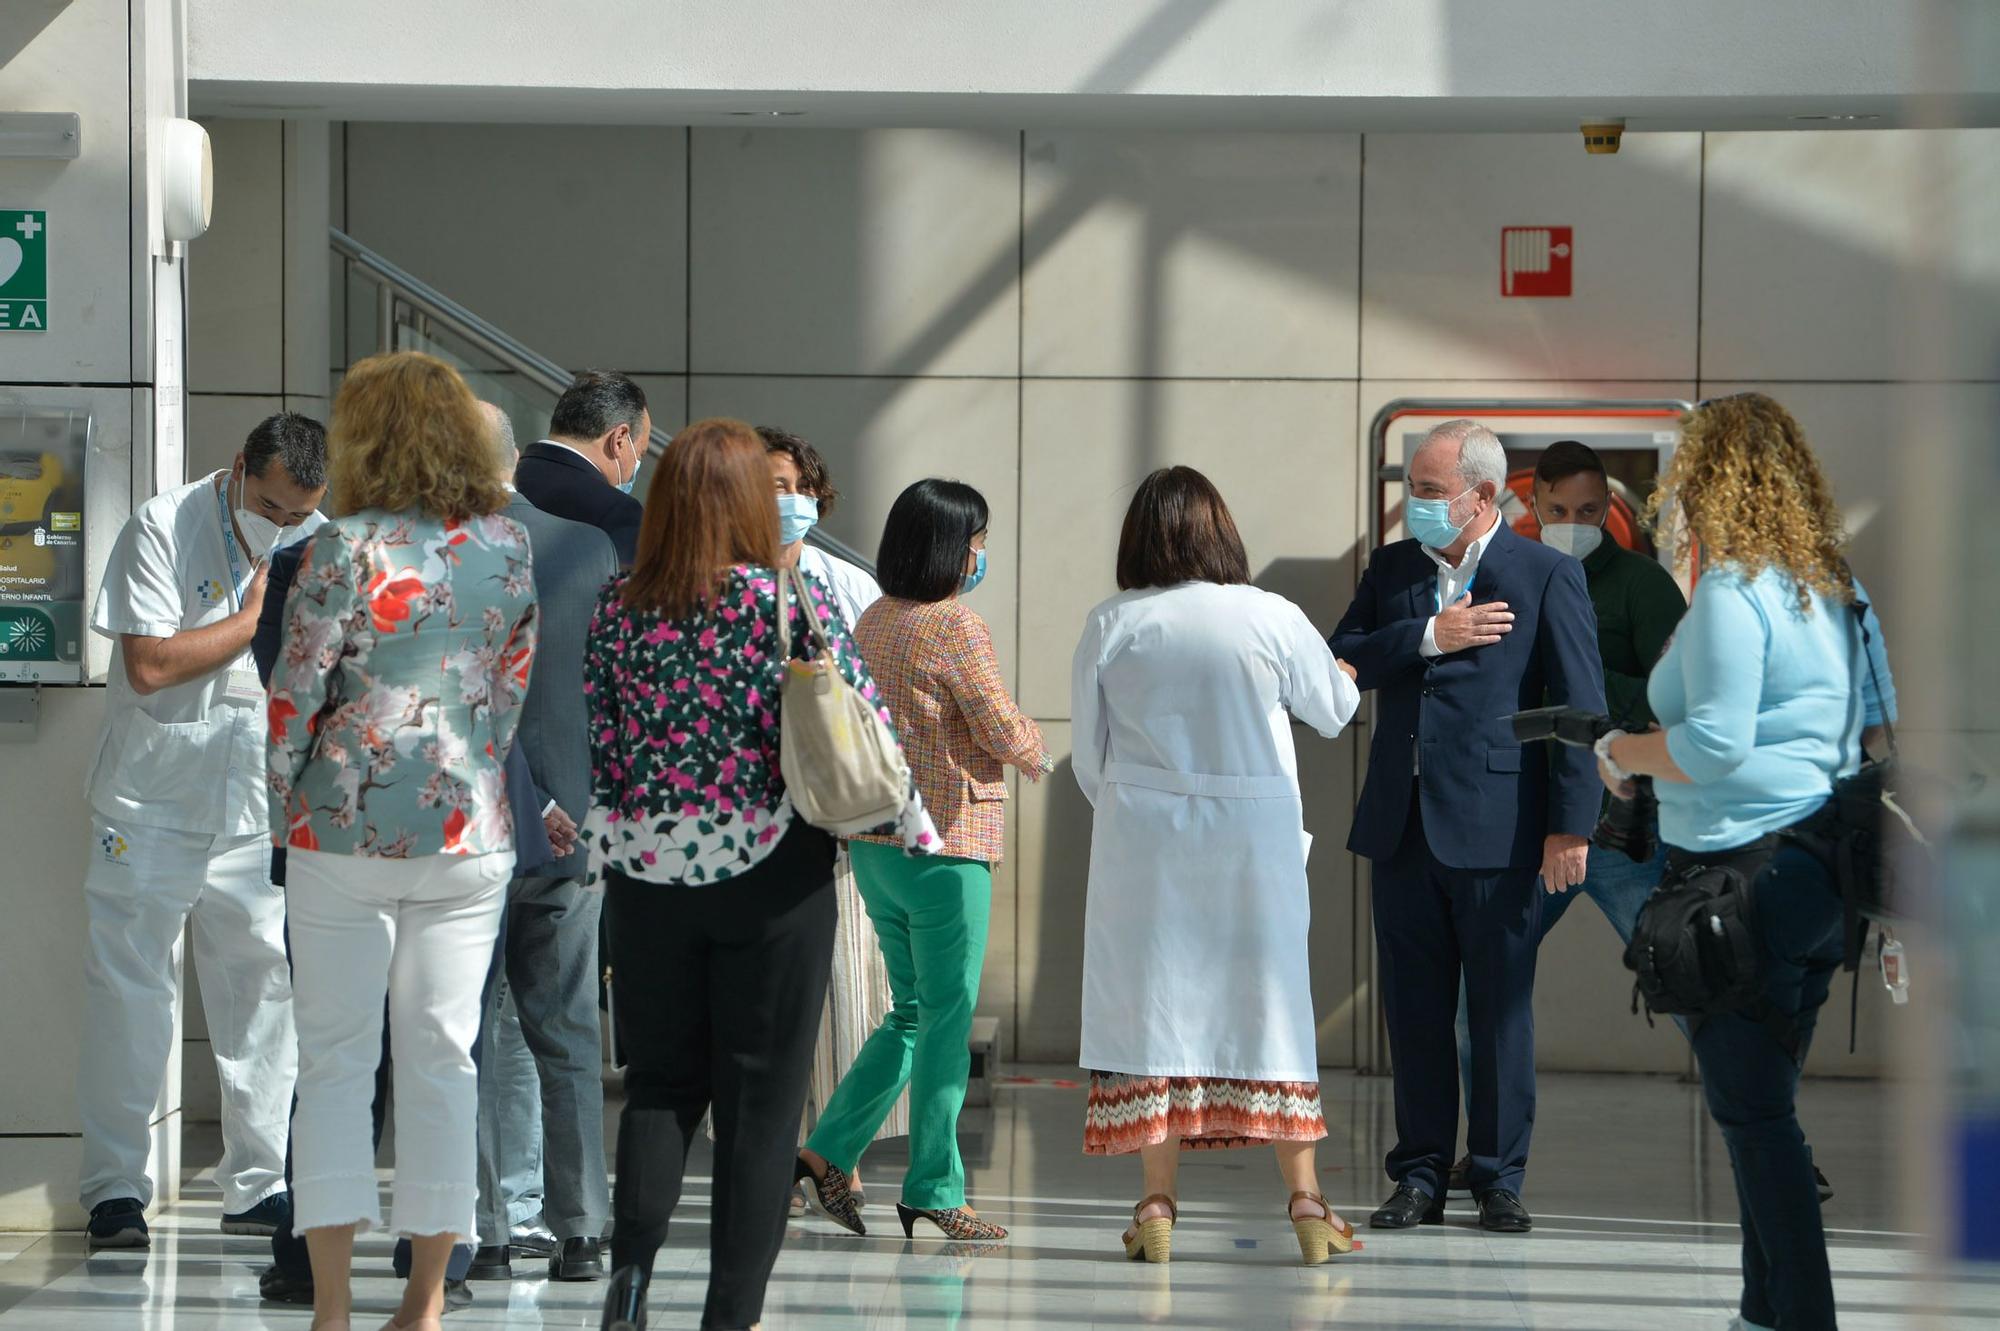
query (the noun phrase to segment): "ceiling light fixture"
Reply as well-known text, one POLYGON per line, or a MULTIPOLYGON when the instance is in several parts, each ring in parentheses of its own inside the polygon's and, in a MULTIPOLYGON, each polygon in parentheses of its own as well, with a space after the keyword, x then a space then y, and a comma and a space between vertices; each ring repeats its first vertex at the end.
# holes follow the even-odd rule
POLYGON ((1880 114, 1870 113, 1816 113, 1812 114, 1795 114, 1789 118, 1795 121, 1842 122, 1861 122, 1876 121, 1882 118, 1880 114))
POLYGON ((747 118, 751 117, 790 118, 806 116, 806 112, 802 110, 734 110, 723 113, 728 116, 747 118))

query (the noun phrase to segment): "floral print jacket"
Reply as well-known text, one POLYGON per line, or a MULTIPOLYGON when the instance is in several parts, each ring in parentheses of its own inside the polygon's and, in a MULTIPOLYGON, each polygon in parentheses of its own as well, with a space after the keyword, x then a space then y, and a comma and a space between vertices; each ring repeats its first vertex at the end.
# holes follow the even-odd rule
MULTIPOLYGON (((742 875, 771 854, 796 816, 779 769, 779 658, 776 577, 769 569, 740 566, 729 571, 714 603, 674 620, 624 605, 622 576, 604 587, 590 631, 584 670, 591 717, 593 803, 585 828, 594 858, 634 879, 705 886, 742 875)), ((823 583, 807 575, 814 605, 843 677, 879 709, 878 691, 823 583)), ((935 853, 939 839, 913 783, 893 838, 911 851, 935 853)), ((816 651, 795 599, 788 601, 795 658, 807 659, 816 651)))
POLYGON ((537 621, 530 546, 524 528, 500 514, 449 523, 416 513, 367 510, 329 522, 314 537, 287 600, 284 637, 267 704, 269 805, 274 842, 293 848, 387 858, 512 851, 514 838, 501 761, 513 739, 536 645, 537 621))

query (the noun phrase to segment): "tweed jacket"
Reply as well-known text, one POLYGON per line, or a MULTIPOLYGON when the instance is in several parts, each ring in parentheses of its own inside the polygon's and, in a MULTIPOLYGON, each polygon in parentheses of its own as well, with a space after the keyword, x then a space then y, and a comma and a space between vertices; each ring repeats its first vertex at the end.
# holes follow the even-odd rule
POLYGON ((897 725, 918 788, 942 838, 942 855, 994 863, 1003 859, 1007 787, 1002 766, 1012 764, 1036 780, 1051 766, 1039 727, 1019 710, 1002 679, 988 628, 980 616, 955 598, 930 603, 885 596, 867 609, 854 629, 855 640, 897 725))

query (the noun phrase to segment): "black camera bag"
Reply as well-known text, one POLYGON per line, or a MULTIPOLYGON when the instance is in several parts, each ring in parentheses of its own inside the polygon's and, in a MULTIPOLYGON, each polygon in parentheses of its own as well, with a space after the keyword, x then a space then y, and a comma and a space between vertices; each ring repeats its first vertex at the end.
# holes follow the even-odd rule
POLYGON ((1625 966, 1635 974, 1633 1010, 1657 1014, 1697 1017, 1748 1007, 1759 996, 1758 953, 1752 926, 1752 883, 1757 867, 1727 862, 1684 862, 1668 874, 1643 905, 1624 955, 1625 966))

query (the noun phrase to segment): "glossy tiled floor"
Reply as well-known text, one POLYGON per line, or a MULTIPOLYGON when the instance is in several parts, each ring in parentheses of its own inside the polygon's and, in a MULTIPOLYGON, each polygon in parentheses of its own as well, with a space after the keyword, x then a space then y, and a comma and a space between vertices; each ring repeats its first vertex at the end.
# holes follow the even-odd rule
MULTIPOLYGON (((1173 1327, 1280 1328, 1457 1327, 1722 1328, 1737 1293, 1735 1206, 1719 1141, 1702 1120, 1695 1089, 1661 1078, 1545 1077, 1528 1200, 1540 1223, 1531 1237, 1488 1237, 1475 1227, 1469 1203, 1456 1203, 1445 1228, 1366 1237, 1365 1250, 1318 1270, 1299 1267, 1269 1152, 1204 1153, 1187 1158, 1173 1266, 1127 1265, 1114 1242, 1139 1185, 1134 1163, 1080 1157, 1080 1091, 1046 1082, 1004 1087, 996 1109, 968 1111, 962 1130, 975 1203, 1015 1232, 1007 1245, 979 1250, 901 1238, 890 1206, 901 1153, 884 1147, 867 1165, 872 1235, 853 1239, 814 1219, 794 1225, 771 1286, 767 1328, 1173 1327)), ((87 1255, 79 1235, 0 1235, 0 1330, 306 1328, 306 1310, 260 1307, 255 1286, 266 1245, 218 1234, 219 1195, 200 1174, 158 1222, 150 1255, 87 1255)), ((1844 1328, 1915 1326, 1918 1307, 1935 1304, 1943 1319, 1921 1325, 2000 1326, 2000 1272, 1934 1283, 1922 1274, 1909 1237, 1885 1231, 1889 1161, 1878 1147, 1887 1106, 1882 1087, 1818 1082, 1806 1091, 1807 1127, 1839 1192, 1827 1211, 1844 1328)), ((1379 1166, 1389 1126, 1389 1085, 1380 1080, 1332 1074, 1324 1087, 1332 1137, 1320 1156, 1326 1193, 1356 1219, 1384 1192, 1379 1166)), ((449 1318, 450 1327, 591 1328, 600 1287, 528 1281, 478 1285, 476 1306, 449 1318)), ((705 1271, 707 1172, 698 1162, 686 1213, 661 1261, 652 1304, 655 1328, 697 1325, 705 1271)), ((357 1331, 374 1331, 394 1304, 384 1240, 363 1243, 357 1331)), ((191 1158, 212 1156, 213 1140, 189 1144, 191 1158)))

